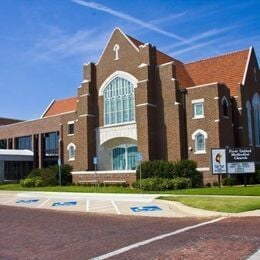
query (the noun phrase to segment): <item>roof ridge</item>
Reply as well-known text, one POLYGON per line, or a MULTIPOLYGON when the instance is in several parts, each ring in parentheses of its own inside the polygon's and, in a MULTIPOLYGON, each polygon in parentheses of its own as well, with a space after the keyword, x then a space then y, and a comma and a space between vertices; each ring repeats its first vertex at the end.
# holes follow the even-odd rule
POLYGON ((72 96, 74 97, 70 97, 59 99, 58 100, 54 99, 54 103, 57 102, 61 101, 65 101, 71 99, 77 98, 77 96, 72 96))
POLYGON ((188 65, 201 62, 204 61, 206 61, 212 59, 220 58, 225 56, 229 56, 239 53, 246 51, 250 51, 250 49, 251 47, 247 48, 241 50, 233 51, 226 53, 215 56, 202 59, 196 60, 198 61, 193 61, 188 63, 184 63, 185 66, 188 65))

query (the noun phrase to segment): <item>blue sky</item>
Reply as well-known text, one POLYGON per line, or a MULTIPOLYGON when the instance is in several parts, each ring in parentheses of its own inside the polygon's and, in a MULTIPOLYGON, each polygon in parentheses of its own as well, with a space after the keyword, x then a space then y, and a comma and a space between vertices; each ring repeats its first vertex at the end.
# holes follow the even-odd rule
POLYGON ((86 62, 97 61, 111 33, 115 27, 119 27, 126 33, 144 42, 149 42, 153 44, 159 49, 184 62, 188 62, 200 59, 254 46, 259 60, 260 60, 260 0, 249 1, 221 1, 143 0, 96 0, 92 1, 82 0, 0 0, 0 82, 1 96, 0 117, 31 119, 39 117, 51 101, 76 95, 77 88, 82 80, 82 65, 86 62))

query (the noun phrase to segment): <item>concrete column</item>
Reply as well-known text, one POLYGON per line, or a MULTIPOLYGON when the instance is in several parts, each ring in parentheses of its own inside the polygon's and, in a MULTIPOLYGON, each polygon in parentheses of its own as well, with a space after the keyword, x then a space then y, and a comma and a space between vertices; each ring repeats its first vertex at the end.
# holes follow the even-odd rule
POLYGON ((42 168, 43 166, 43 158, 42 143, 42 134, 39 134, 38 137, 38 148, 39 164, 39 168, 42 168))

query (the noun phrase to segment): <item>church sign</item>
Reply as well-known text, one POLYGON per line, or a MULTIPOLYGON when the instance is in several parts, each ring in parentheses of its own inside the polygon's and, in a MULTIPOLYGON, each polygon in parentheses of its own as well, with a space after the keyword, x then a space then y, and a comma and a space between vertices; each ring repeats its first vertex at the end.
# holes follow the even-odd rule
POLYGON ((212 149, 211 152, 212 170, 213 174, 223 174, 227 173, 228 174, 251 173, 255 172, 255 166, 254 149, 251 147, 239 147, 241 148, 236 148, 216 149, 212 149))
POLYGON ((251 173, 255 172, 254 153, 254 149, 251 147, 246 147, 242 148, 228 148, 227 151, 227 166, 228 172, 229 174, 236 173, 251 173))

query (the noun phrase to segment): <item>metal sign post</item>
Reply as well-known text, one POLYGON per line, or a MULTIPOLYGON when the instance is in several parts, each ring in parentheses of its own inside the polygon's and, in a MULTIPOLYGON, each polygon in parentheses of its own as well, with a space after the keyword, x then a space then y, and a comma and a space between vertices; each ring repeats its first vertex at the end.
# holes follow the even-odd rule
POLYGON ((141 161, 143 160, 143 156, 142 153, 138 153, 137 158, 138 162, 139 160, 140 166, 139 180, 139 184, 140 192, 142 191, 142 184, 141 186, 142 178, 142 172, 141 161))
POLYGON ((61 186, 61 161, 62 160, 58 159, 58 163, 59 177, 59 186, 61 186))
POLYGON ((97 157, 95 157, 97 156, 93 157, 93 162, 95 169, 95 190, 97 193, 97 181, 98 183, 97 176, 97 157))

